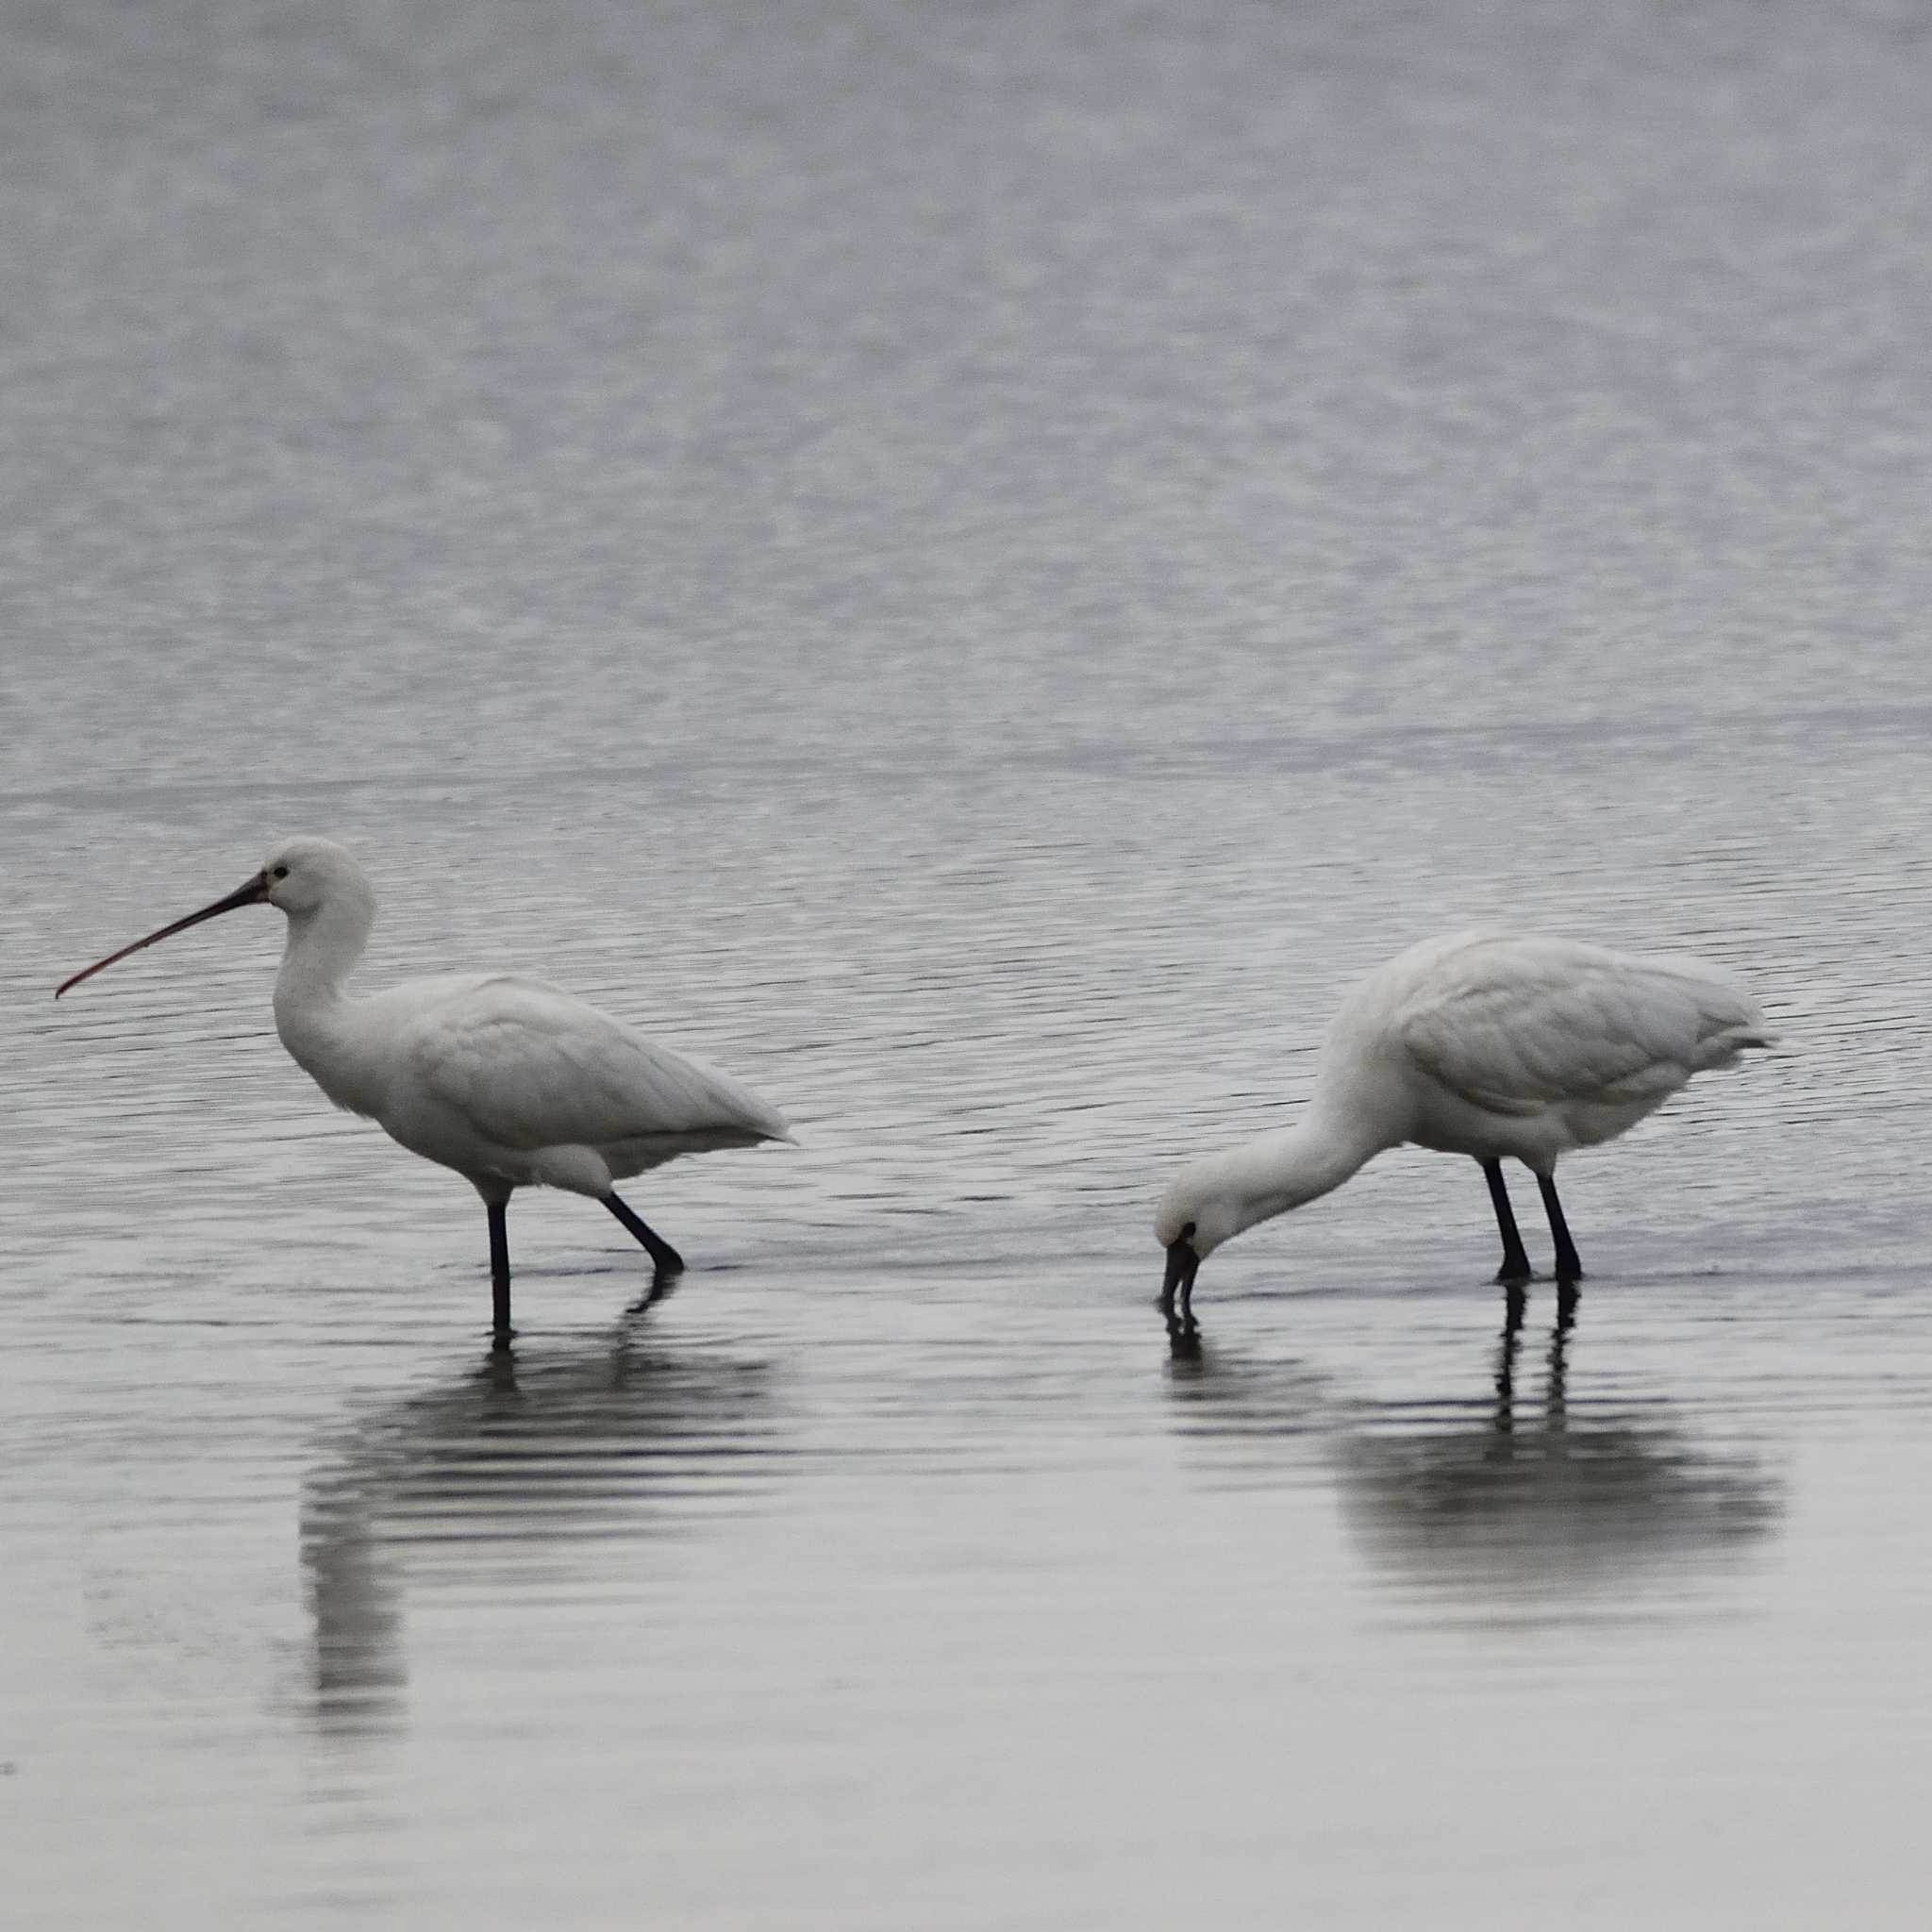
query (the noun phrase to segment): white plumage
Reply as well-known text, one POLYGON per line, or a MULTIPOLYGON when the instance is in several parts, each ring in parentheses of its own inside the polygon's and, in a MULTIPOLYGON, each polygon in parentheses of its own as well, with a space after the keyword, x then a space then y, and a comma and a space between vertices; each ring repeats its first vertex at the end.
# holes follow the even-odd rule
POLYGON ((220 913, 265 902, 288 914, 287 946, 274 994, 277 1032, 290 1052, 336 1105, 375 1120, 404 1147, 466 1175, 489 1208, 496 1333, 508 1337, 509 1295, 505 1205, 519 1185, 547 1185, 598 1198, 652 1254, 658 1288, 682 1268, 681 1258, 616 1196, 613 1184, 686 1153, 791 1139, 783 1117, 741 1083, 645 1039, 596 1008, 546 984, 511 975, 458 974, 410 981, 363 998, 348 994, 344 982, 367 944, 375 901, 366 877, 346 850, 326 840, 305 836, 279 844, 256 876, 235 892, 99 961, 60 987, 61 993, 120 958, 220 913))
POLYGON ((391 1082, 391 1116, 382 1123, 400 1141, 460 1170, 602 1193, 593 1171, 588 1187, 545 1172, 562 1149, 592 1149, 613 1178, 627 1178, 684 1153, 791 1137, 784 1119, 748 1089, 721 1073, 656 1044, 597 1009, 546 984, 512 975, 408 984, 415 1010, 395 1029, 393 1049, 404 1077, 391 1082), (436 1149, 465 1152, 460 1161, 436 1149))
MULTIPOLYGON (((1301 1122, 1188 1167, 1169 1188, 1157 1214, 1156 1235, 1170 1255, 1162 1306, 1187 1320, 1195 1268, 1206 1255, 1241 1230, 1333 1190, 1379 1152, 1405 1142, 1472 1157, 1484 1166, 1505 1244, 1501 1280, 1517 1288, 1529 1272, 1498 1163, 1519 1159, 1537 1174, 1557 1242, 1557 1276, 1571 1291, 1581 1272, 1553 1185, 1558 1156, 1623 1134, 1699 1073, 1730 1065, 1742 1050, 1770 1043, 1762 1008, 1733 976, 1702 961, 1664 955, 1632 955, 1560 939, 1465 932, 1415 944, 1368 975, 1344 997, 1323 1043, 1313 1094, 1301 1122)), ((1511 1294, 1512 1319, 1521 1320, 1521 1292, 1511 1294)))

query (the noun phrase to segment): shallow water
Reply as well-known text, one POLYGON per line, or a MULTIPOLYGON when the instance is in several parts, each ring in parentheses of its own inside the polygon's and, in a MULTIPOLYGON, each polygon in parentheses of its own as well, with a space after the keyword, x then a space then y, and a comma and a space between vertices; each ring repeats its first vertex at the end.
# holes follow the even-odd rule
POLYGON ((10 264, 0 537, 0 991, 8 1346, 0 1359, 0 1859, 17 1923, 918 1927, 1921 1925, 1927 1890, 1932 1317, 1923 1260, 1932 695, 1926 655, 1926 42, 1911 10, 1458 5, 1439 10, 561 8, 180 5, 18 11, 0 25, 0 233, 10 264), (1752 978, 1784 1044, 1565 1172, 1590 1282, 1560 1345, 1546 1283, 1506 1354, 1487 1197, 1468 1164, 1405 1151, 1203 1269, 1199 1351, 1169 1349, 1151 1203, 1179 1160, 1291 1116, 1339 990, 1409 938, 1489 920, 1706 953, 1752 978), (586 1203, 520 1197, 515 1359, 490 1358, 484 1219, 467 1189, 325 1106, 273 1039, 271 914, 193 932, 52 1005, 51 986, 102 951, 233 886, 291 828, 351 842, 384 897, 369 980, 498 960, 535 969, 743 1076, 793 1117, 801 1145, 680 1162, 634 1196, 694 1264, 676 1294, 635 1318, 642 1258, 586 1203))

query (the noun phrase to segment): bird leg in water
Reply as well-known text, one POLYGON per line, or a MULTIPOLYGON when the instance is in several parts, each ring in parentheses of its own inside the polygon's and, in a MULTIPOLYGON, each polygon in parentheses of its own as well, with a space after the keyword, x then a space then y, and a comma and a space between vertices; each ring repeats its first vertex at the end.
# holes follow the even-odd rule
POLYGON ((1559 1284, 1572 1284, 1583 1278, 1583 1271, 1557 1193, 1553 1175, 1539 1174, 1538 1180, 1555 1242, 1556 1256, 1555 1274, 1559 1284))
MULTIPOLYGON (((1491 1159, 1480 1162, 1489 1188, 1504 1246, 1502 1263, 1494 1279, 1498 1285, 1515 1286, 1532 1279, 1532 1272, 1514 1215, 1499 1160, 1491 1159)), ((1519 1324, 1522 1317, 1516 1297, 1511 1297, 1513 1319, 1519 1324)))
POLYGON ((658 1276, 675 1275, 683 1272, 685 1263, 677 1251, 658 1236, 613 1192, 602 1197, 604 1205, 650 1255, 658 1276))
POLYGON ((492 1332, 498 1345, 507 1343, 511 1336, 510 1316, 510 1275, 507 1232, 507 1204, 503 1202, 487 1203, 490 1237, 492 1298, 492 1332))

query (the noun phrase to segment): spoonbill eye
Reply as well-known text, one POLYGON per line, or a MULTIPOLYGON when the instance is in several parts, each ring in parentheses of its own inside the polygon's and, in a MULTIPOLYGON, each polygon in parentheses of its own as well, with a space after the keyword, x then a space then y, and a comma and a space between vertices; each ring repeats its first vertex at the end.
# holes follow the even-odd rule
POLYGON ((288 875, 289 868, 286 864, 275 866, 271 875, 276 879, 284 878, 288 875))

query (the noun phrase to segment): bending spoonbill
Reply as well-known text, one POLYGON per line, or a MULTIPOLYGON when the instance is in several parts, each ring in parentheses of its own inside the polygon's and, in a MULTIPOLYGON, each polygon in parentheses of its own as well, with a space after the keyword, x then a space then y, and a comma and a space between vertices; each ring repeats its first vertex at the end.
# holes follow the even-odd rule
POLYGON ((1405 1142, 1472 1157, 1481 1165, 1499 1226, 1510 1325, 1520 1324, 1530 1269, 1500 1166, 1514 1158, 1536 1174, 1554 1240, 1560 1321, 1568 1322, 1583 1271, 1557 1197, 1553 1173, 1560 1154, 1613 1139, 1654 1111, 1697 1073, 1729 1066, 1743 1049, 1770 1044, 1765 1017, 1754 997, 1725 972, 1692 958, 1625 954, 1563 939, 1465 933, 1421 941, 1371 973, 1348 992, 1331 1023, 1319 1057, 1314 1091, 1300 1122, 1186 1167, 1168 1188, 1156 1215, 1156 1237, 1168 1254, 1160 1307, 1190 1327, 1193 1281, 1201 1260, 1237 1233, 1335 1190, 1377 1154, 1405 1142))
POLYGON ((324 838, 296 836, 276 845, 255 875, 231 893, 103 958, 60 985, 57 997, 127 955, 228 911, 265 903, 288 916, 287 943, 273 999, 277 1031, 288 1051, 336 1106, 375 1120, 398 1143, 469 1178, 487 1205, 495 1335, 500 1343, 511 1335, 506 1204, 517 1186, 546 1185, 598 1199, 652 1257, 654 1297, 683 1266, 682 1257, 619 1198, 612 1185, 687 1153, 792 1139, 784 1118, 740 1083, 655 1043, 593 1008, 539 981, 500 974, 457 974, 414 980, 362 998, 344 990, 373 927, 376 901, 367 877, 346 849, 324 838))

